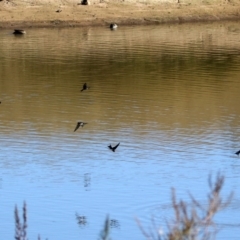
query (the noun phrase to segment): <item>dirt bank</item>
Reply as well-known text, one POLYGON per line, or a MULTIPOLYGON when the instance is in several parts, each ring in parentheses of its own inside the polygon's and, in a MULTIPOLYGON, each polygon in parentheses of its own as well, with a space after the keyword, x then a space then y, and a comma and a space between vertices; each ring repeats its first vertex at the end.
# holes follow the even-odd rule
POLYGON ((79 5, 80 1, 72 0, 73 1, 44 0, 40 1, 36 0, 21 1, 13 0, 0 0, 0 28, 49 27, 57 26, 61 27, 72 26, 94 26, 107 25, 115 21, 118 25, 150 24, 173 23, 178 23, 195 21, 230 20, 235 20, 240 19, 240 0, 232 0, 227 1, 223 0, 215 1, 186 1, 178 0, 173 2, 143 1, 120 1, 114 0, 110 1, 98 0, 93 0, 90 5, 79 5))

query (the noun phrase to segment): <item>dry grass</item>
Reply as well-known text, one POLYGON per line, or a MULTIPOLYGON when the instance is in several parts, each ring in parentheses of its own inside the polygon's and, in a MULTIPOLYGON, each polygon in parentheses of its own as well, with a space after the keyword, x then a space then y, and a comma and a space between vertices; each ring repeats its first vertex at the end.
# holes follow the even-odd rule
POLYGON ((104 226, 101 232, 100 231, 100 236, 99 240, 111 240, 110 236, 109 238, 110 232, 110 221, 108 216, 107 216, 105 221, 104 226))
POLYGON ((23 222, 22 224, 19 215, 17 206, 15 206, 14 217, 15 215, 15 239, 18 240, 27 240, 27 211, 26 204, 24 201, 23 208, 23 222))
MULTIPOLYGON (((226 208, 231 201, 233 195, 232 193, 228 196, 226 200, 223 200, 220 194, 223 187, 224 182, 224 178, 221 174, 217 174, 214 184, 212 181, 212 176, 209 177, 209 182, 210 192, 207 197, 207 203, 208 204, 204 205, 200 203, 190 194, 191 202, 192 203, 188 203, 182 200, 177 201, 175 190, 173 187, 172 192, 172 207, 174 211, 174 219, 169 223, 167 223, 168 228, 166 233, 164 234, 159 227, 154 231, 147 232, 142 226, 139 220, 137 220, 140 228, 143 234, 147 240, 206 240, 215 239, 216 231, 213 219, 218 212, 224 208, 226 208)), ((15 240, 28 240, 27 235, 27 207, 24 201, 23 208, 23 213, 22 217, 23 221, 22 223, 19 215, 17 206, 15 206, 15 212, 14 210, 15 220, 15 240)), ((104 226, 100 234, 99 240, 110 240, 110 221, 108 215, 105 221, 104 226)), ((82 220, 81 216, 76 215, 77 219, 82 220)), ((38 236, 38 240, 41 240, 40 236, 38 236)))
POLYGON ((168 228, 167 233, 164 234, 159 227, 156 232, 146 232, 138 220, 140 228, 146 239, 151 240, 206 240, 215 239, 216 231, 213 219, 215 215, 229 204, 232 198, 233 194, 231 193, 225 201, 224 201, 220 195, 224 182, 224 178, 222 175, 218 174, 214 183, 212 183, 212 179, 210 175, 209 179, 209 183, 210 191, 207 198, 207 205, 201 205, 191 194, 191 203, 189 204, 182 200, 177 201, 175 190, 176 189, 172 189, 172 205, 174 212, 174 219, 171 223, 167 223, 168 228))
MULTIPOLYGON (((23 216, 22 214, 23 223, 21 223, 17 206, 15 206, 14 214, 15 222, 15 240, 28 240, 27 235, 27 206, 25 202, 24 201, 23 208, 23 216)), ((38 236, 38 240, 41 240, 41 238, 39 234, 38 236)))

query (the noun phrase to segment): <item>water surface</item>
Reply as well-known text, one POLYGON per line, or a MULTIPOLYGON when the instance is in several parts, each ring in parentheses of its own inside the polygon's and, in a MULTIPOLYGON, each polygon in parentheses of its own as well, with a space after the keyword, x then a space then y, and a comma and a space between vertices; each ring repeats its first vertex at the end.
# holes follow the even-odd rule
POLYGON ((39 29, 27 29, 27 34, 19 37, 11 34, 13 30, 1 30, 0 64, 0 138, 1 142, 0 163, 0 201, 2 208, 0 219, 2 239, 14 239, 14 219, 13 211, 16 204, 21 212, 23 201, 26 201, 28 212, 28 239, 37 239, 38 233, 43 238, 62 240, 97 239, 102 228, 106 215, 110 217, 112 239, 145 239, 137 224, 136 219, 140 221, 146 230, 152 227, 152 217, 157 225, 163 227, 174 217, 171 205, 171 187, 176 188, 177 197, 190 202, 189 191, 204 205, 207 203, 208 181, 209 174, 215 175, 220 171, 226 177, 222 197, 226 198, 230 192, 234 190, 234 197, 230 205, 216 217, 217 229, 221 229, 216 238, 238 240, 240 231, 240 201, 239 182, 240 160, 234 153, 239 150, 240 120, 239 90, 240 86, 240 44, 239 39, 240 31, 239 22, 224 22, 226 23, 170 25, 139 27, 121 27, 116 31, 111 31, 107 28, 39 29), (106 146, 120 142, 120 146, 114 154, 106 146), (89 123, 73 133, 77 121, 83 121, 89 123), (89 90, 80 92, 85 81, 90 86, 89 90))

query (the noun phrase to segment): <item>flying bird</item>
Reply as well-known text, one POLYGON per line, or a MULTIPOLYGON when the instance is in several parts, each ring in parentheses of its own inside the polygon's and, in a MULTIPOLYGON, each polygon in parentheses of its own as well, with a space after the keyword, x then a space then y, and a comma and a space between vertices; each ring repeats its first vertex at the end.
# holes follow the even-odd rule
POLYGON ((239 156, 240 152, 240 150, 235 153, 235 154, 239 156))
POLYGON ((120 144, 120 142, 115 146, 113 147, 110 145, 107 147, 114 152, 115 152, 115 151, 120 144))
POLYGON ((89 89, 89 88, 85 82, 83 85, 83 89, 82 87, 81 92, 85 90, 89 89))
POLYGON ((82 127, 88 123, 81 122, 77 122, 77 124, 75 128, 74 132, 77 131, 78 128, 81 127, 82 127))

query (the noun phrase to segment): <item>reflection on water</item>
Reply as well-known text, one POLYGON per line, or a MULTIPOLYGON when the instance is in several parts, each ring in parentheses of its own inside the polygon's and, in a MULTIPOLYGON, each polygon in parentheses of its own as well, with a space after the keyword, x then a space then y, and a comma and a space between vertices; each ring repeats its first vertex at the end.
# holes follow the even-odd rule
POLYGON ((78 224, 82 229, 82 227, 86 227, 88 224, 87 217, 86 216, 82 216, 77 213, 76 214, 76 219, 78 224))
POLYGON ((119 229, 120 227, 120 222, 118 220, 114 219, 110 219, 110 224, 109 224, 111 228, 114 228, 119 229))
MULTIPOLYGON (((78 224, 81 229, 87 227, 89 225, 89 221, 87 217, 83 215, 78 215, 80 214, 76 213, 76 219, 78 224)), ((110 228, 113 228, 120 229, 120 224, 118 220, 114 219, 109 219, 109 220, 108 224, 110 228)), ((95 222, 91 223, 94 224, 94 223, 95 222)))
POLYGON ((240 45, 239 39, 240 29, 238 23, 227 22, 225 23, 171 25, 140 27, 121 27, 116 31, 111 31, 107 28, 39 29, 29 29, 26 35, 18 37, 13 35, 11 30, 1 30, 0 64, 0 137, 1 141, 0 164, 0 201, 2 208, 0 222, 4 229, 0 234, 6 239, 12 239, 14 232, 13 210, 16 203, 20 205, 24 200, 28 203, 29 227, 29 239, 34 239, 40 233, 43 238, 63 240, 68 239, 74 240, 83 237, 89 239, 97 239, 103 226, 105 217, 109 213, 112 239, 145 239, 134 219, 138 218, 145 227, 151 225, 151 219, 155 216, 157 225, 164 226, 172 217, 170 188, 175 187, 179 197, 187 201, 186 196, 189 191, 202 203, 206 201, 208 174, 222 171, 226 178, 223 197, 234 189, 234 201, 217 219, 218 226, 223 226, 217 239, 238 239, 239 231, 235 226, 239 226, 239 175, 240 165, 239 158, 234 154, 239 148, 240 121, 239 92, 240 87, 239 74, 240 59, 239 55, 240 45), (115 153, 107 149, 110 144, 114 146, 120 141, 122 143, 115 153), (89 123, 75 132, 76 125, 80 121, 89 123), (91 88, 81 92, 84 82, 91 88))
POLYGON ((91 174, 87 173, 85 173, 84 176, 84 187, 86 191, 90 191, 91 189, 90 190, 91 182, 91 174))

